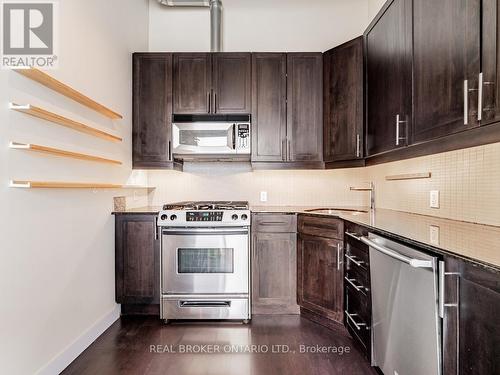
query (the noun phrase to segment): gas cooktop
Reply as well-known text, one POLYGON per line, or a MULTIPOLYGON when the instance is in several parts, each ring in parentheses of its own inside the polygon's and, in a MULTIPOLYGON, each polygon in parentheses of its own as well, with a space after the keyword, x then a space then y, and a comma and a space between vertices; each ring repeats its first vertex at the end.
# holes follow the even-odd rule
POLYGON ((190 210, 249 210, 248 202, 244 201, 185 201, 176 203, 166 204, 163 206, 163 210, 181 210, 183 211, 190 210))

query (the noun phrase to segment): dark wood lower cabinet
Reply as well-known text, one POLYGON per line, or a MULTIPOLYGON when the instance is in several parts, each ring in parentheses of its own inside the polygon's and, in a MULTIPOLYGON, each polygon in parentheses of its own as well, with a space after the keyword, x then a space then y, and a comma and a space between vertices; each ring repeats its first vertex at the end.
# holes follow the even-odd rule
MULTIPOLYGON (((330 238, 301 233, 300 228, 304 227, 303 222, 309 217, 299 215, 299 229, 297 253, 297 300, 300 307, 305 310, 327 320, 339 323, 343 323, 343 291, 344 287, 343 280, 343 243, 342 238, 330 238)), ((317 221, 317 227, 321 228, 321 222, 317 221)), ((343 221, 337 220, 341 226, 343 221)), ((324 220, 332 221, 331 217, 324 220)), ((314 218, 320 220, 322 218, 314 218)))
POLYGON ((160 244, 156 224, 156 214, 116 214, 115 219, 115 278, 116 302, 122 304, 123 313, 150 313, 158 311, 157 307, 160 301, 160 244))
POLYGON ((483 267, 448 256, 445 260, 445 313, 443 323, 443 356, 444 374, 477 375, 485 375, 498 374, 500 370, 500 271, 483 267))
POLYGON ((282 214, 253 214, 252 253, 252 314, 299 314, 299 309, 296 299, 296 258, 297 248, 296 215, 282 214))

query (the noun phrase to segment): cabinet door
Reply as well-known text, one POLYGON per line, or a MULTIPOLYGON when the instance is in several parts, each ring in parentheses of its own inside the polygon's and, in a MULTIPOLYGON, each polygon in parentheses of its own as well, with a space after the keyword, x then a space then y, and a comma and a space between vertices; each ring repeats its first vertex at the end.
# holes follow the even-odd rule
POLYGON ((301 307, 316 313, 326 318, 339 322, 343 322, 343 277, 342 262, 343 256, 342 241, 301 234, 299 233, 298 245, 297 298, 298 303, 301 307))
POLYGON ((279 161, 284 161, 286 157, 285 151, 286 133, 286 55, 279 53, 254 53, 252 56, 252 161, 264 161, 268 162, 279 161))
POLYGON ((172 54, 134 54, 133 61, 133 168, 163 168, 171 166, 171 128, 172 106, 172 54))
POLYGON ((368 156, 391 150, 407 145, 412 116, 411 105, 411 89, 412 85, 411 64, 411 0, 393 0, 386 4, 380 18, 376 19, 369 28, 365 35, 366 43, 366 71, 367 87, 366 91, 367 111, 367 132, 366 139, 368 156))
POLYGON ((115 260, 116 268, 115 272, 116 302, 123 304, 159 304, 160 300, 160 244, 156 224, 156 215, 135 215, 124 214, 115 216, 115 260))
POLYGON ((323 100, 322 53, 289 53, 287 57, 287 131, 288 145, 287 152, 289 161, 322 161, 323 137, 323 121, 322 112, 323 100))
POLYGON ((443 358, 444 374, 477 375, 486 375, 498 373, 500 366, 500 322, 498 314, 500 310, 500 272, 449 257, 445 259, 445 311, 443 325, 443 358))
POLYGON ((213 64, 213 86, 212 113, 242 113, 249 114, 251 111, 251 53, 215 53, 212 58, 213 64))
POLYGON ((413 12, 414 78, 414 118, 413 141, 417 143, 459 132, 478 124, 477 112, 478 84, 480 56, 480 0, 422 0, 414 2, 413 12))
POLYGON ((482 68, 483 78, 482 95, 483 99, 482 104, 482 116, 481 125, 500 121, 500 6, 498 0, 482 0, 482 68))
POLYGON ((202 114, 211 112, 211 96, 212 72, 211 55, 208 53, 180 53, 174 55, 174 75, 173 108, 174 114, 202 114))
POLYGON ((363 75, 363 38, 360 37, 324 53, 324 161, 333 161, 352 160, 362 157, 363 125, 363 94, 364 90, 363 75))
POLYGON ((256 314, 298 314, 299 308, 296 302, 296 254, 297 248, 296 237, 296 233, 254 233, 252 247, 252 311, 256 314))

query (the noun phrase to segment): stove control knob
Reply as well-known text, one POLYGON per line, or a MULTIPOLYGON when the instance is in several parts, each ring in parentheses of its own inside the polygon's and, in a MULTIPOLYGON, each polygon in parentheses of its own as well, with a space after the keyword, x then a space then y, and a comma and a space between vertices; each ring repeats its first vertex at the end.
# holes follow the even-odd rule
POLYGON ((245 214, 242 214, 241 219, 243 220, 247 220, 248 218, 249 217, 245 214))
POLYGON ((232 216, 232 220, 237 220, 238 219, 238 215, 237 214, 233 214, 232 216))
POLYGON ((170 216, 170 218, 172 221, 177 219, 177 215, 173 214, 170 216))
POLYGON ((163 221, 168 219, 168 216, 164 214, 162 215, 161 215, 160 219, 163 220, 163 221))

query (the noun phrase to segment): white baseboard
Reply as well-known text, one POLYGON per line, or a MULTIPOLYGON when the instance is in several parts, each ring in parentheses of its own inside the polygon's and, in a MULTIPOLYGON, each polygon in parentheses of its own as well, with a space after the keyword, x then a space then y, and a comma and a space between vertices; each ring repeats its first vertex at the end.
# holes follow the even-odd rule
POLYGON ((121 307, 120 305, 116 305, 114 309, 105 315, 72 343, 68 346, 47 364, 43 368, 38 371, 37 375, 55 375, 59 374, 87 348, 108 328, 120 317, 121 307))

